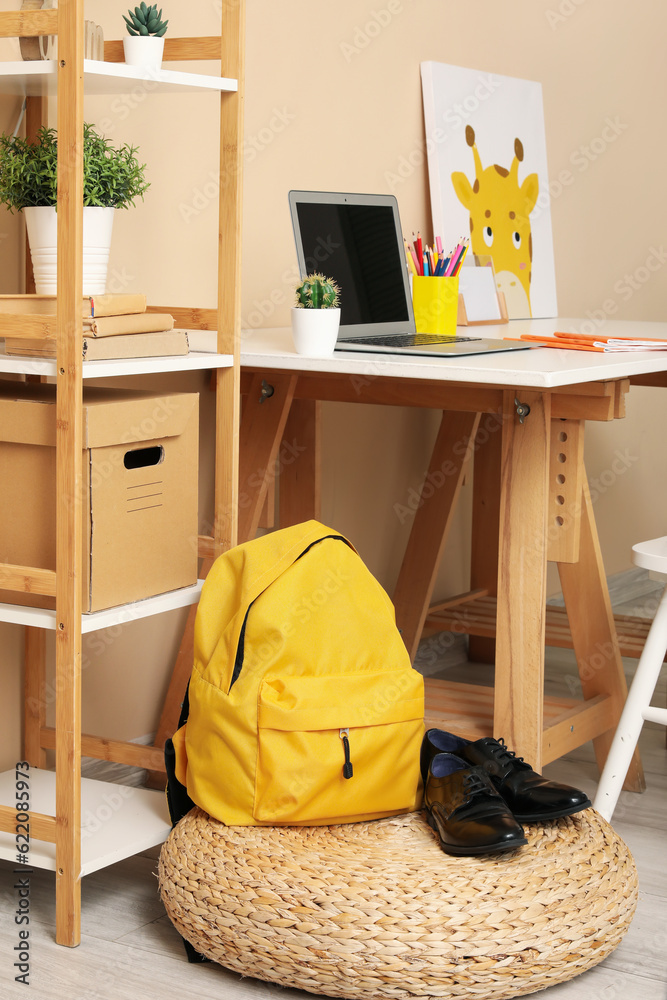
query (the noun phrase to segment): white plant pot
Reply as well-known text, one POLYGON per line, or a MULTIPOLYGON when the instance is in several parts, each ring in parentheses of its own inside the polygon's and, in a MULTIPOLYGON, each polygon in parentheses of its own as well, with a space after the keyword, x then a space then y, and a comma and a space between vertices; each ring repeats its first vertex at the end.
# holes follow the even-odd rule
POLYGON ((164 45, 164 37, 148 36, 128 36, 123 38, 125 64, 154 69, 161 69, 164 45))
POLYGON ((340 308, 320 309, 313 309, 298 307, 293 307, 291 311, 292 330, 295 349, 297 353, 317 358, 332 356, 335 347, 340 323, 340 308))
MULTIPOLYGON (((83 207, 83 295, 101 294, 105 292, 113 223, 115 208, 83 207)), ((57 215, 55 207, 29 207, 24 210, 37 294, 57 295, 57 215)))

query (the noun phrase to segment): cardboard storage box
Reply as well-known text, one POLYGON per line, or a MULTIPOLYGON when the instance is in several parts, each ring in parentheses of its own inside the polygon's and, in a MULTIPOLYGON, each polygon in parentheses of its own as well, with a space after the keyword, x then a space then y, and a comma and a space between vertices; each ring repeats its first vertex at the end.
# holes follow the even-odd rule
MULTIPOLYGON (((84 611, 93 612, 194 584, 197 577, 198 493, 198 393, 181 393, 159 396, 146 392, 85 388, 83 412, 83 574, 81 582, 84 611)), ((55 455, 55 386, 0 383, 0 560, 10 564, 55 569, 56 532, 55 455)), ((0 602, 26 603, 25 598, 1 591, 0 602)), ((53 599, 32 597, 29 604, 54 607, 53 599)))

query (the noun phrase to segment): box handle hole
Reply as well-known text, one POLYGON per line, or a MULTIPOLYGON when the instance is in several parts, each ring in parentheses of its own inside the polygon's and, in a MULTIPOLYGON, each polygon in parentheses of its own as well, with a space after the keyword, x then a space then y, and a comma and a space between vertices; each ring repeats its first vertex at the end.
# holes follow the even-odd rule
POLYGON ((164 458, 164 450, 162 446, 153 446, 149 447, 132 450, 125 453, 124 460, 124 465, 126 469, 134 469, 151 467, 160 464, 164 458))

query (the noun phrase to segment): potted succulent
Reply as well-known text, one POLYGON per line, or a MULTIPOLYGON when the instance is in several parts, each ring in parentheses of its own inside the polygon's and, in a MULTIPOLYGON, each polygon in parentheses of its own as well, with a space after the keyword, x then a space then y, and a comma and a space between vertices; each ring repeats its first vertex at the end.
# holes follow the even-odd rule
POLYGON ((315 357, 326 357, 332 354, 335 346, 340 322, 340 289, 334 280, 319 273, 312 273, 300 281, 296 289, 296 300, 292 312, 292 329, 295 348, 298 353, 315 357))
POLYGON ((158 12, 157 4, 147 5, 144 1, 138 6, 128 10, 128 16, 123 15, 128 34, 124 39, 124 51, 126 64, 151 68, 160 68, 163 56, 164 42, 164 36, 167 30, 168 21, 162 21, 162 8, 158 12))
MULTIPOLYGON (((24 211, 36 285, 37 294, 56 294, 57 204, 57 130, 41 127, 34 141, 4 134, 0 138, 0 201, 11 211, 24 211)), ((104 293, 114 213, 115 209, 133 207, 136 197, 142 197, 149 186, 144 177, 145 168, 136 157, 137 148, 126 145, 115 148, 89 124, 85 124, 83 137, 84 207, 83 237, 84 249, 84 294, 104 293)))

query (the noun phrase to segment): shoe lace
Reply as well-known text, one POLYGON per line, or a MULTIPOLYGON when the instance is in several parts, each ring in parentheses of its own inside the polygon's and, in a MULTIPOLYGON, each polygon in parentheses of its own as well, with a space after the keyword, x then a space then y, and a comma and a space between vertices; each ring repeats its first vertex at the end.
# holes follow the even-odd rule
POLYGON ((464 790, 471 795, 481 792, 488 792, 488 786, 477 771, 470 771, 464 775, 464 790))
POLYGON ((504 764, 512 762, 521 764, 527 768, 531 768, 525 761, 523 757, 518 756, 515 752, 507 747, 503 738, 496 740, 496 745, 490 745, 489 750, 492 755, 499 763, 504 764))

